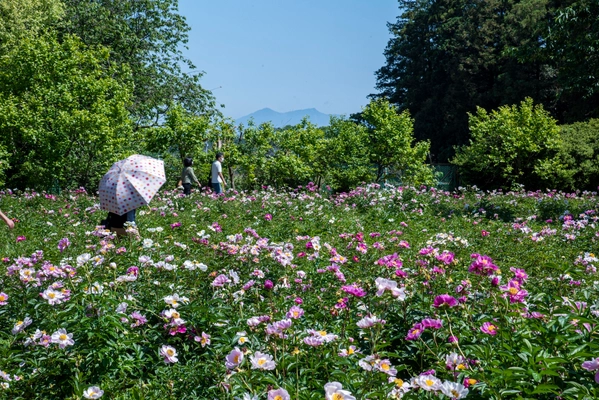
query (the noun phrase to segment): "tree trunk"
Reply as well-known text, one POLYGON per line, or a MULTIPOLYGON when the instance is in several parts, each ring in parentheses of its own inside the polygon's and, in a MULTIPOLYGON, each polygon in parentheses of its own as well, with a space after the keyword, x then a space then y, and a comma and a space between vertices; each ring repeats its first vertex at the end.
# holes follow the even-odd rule
POLYGON ((233 171, 231 166, 228 166, 229 177, 230 187, 233 189, 235 189, 235 185, 233 171))

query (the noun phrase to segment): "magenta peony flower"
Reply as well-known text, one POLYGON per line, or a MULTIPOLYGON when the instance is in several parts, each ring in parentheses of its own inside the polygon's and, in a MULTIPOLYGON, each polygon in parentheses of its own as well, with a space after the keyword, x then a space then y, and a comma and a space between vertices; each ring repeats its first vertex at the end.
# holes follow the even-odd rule
POLYGON ((480 328, 480 330, 484 333, 494 336, 497 334, 497 327, 493 324, 489 322, 485 322, 480 328))
POLYGON ((470 255, 474 260, 470 266, 468 271, 480 275, 493 275, 499 269, 494 263, 493 265, 493 260, 489 257, 485 255, 475 254, 470 255))
POLYGON ((361 298, 359 297, 364 297, 367 293, 364 289, 360 288, 356 283, 352 283, 354 284, 343 286, 342 286, 341 290, 356 297, 361 298))
POLYGON ((421 323, 417 323, 409 330, 407 335, 405 339, 408 340, 414 340, 418 339, 421 335, 424 329, 424 328, 421 323))
POLYGON ((443 324, 442 320, 428 318, 421 321, 421 323, 422 327, 426 329, 428 328, 433 329, 441 329, 443 325, 443 324))
POLYGON ((69 247, 71 243, 68 238, 62 238, 58 243, 58 249, 59 249, 61 253, 68 247, 69 247))
POLYGON ((458 300, 454 298, 454 297, 447 294, 443 294, 438 296, 434 299, 433 307, 437 308, 446 306, 450 308, 455 306, 458 305, 458 300))

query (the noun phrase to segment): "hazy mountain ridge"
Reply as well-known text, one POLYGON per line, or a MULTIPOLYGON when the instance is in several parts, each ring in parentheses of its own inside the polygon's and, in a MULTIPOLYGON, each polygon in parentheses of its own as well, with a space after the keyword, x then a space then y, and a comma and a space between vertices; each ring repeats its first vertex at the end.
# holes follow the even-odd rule
POLYGON ((235 120, 236 125, 242 123, 245 125, 253 118, 255 124, 258 125, 265 122, 272 122, 274 126, 278 128, 290 125, 295 125, 301 122, 304 117, 309 117, 310 122, 318 126, 328 126, 330 121, 330 116, 334 114, 325 114, 313 108, 300 110, 295 110, 287 112, 281 113, 268 108, 265 108, 239 118, 235 120))

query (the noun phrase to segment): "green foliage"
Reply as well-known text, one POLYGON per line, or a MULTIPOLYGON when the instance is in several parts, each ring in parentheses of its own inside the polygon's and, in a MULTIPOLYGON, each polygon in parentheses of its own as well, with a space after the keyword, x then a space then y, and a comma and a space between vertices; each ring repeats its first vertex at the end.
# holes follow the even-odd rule
POLYGON ((263 184, 267 184, 266 179, 265 171, 268 158, 273 153, 272 144, 275 139, 275 129, 271 123, 266 123, 256 126, 252 121, 246 126, 239 126, 238 149, 238 165, 242 178, 241 183, 247 188, 256 188, 263 184))
POLYGON ((13 45, 26 38, 34 38, 46 30, 51 26, 57 23, 64 13, 64 4, 59 0, 2 0, 0 3, 0 54, 6 53, 8 46, 13 45))
POLYGON ((590 118, 599 117, 599 89, 597 82, 599 75, 599 24, 598 20, 599 10, 599 3, 594 0, 568 0, 561 2, 560 7, 555 10, 549 23, 546 45, 542 50, 546 56, 558 67, 558 77, 562 90, 560 96, 566 104, 563 122, 569 122, 584 121, 590 118))
POLYGON ((560 168, 550 170, 548 177, 553 183, 553 187, 561 187, 574 190, 596 190, 599 182, 599 119, 593 119, 587 122, 581 122, 570 125, 561 126, 561 144, 557 158, 559 161, 560 168))
POLYGON ((466 144, 468 139, 468 112, 475 112, 477 106, 489 109, 517 102, 526 96, 533 96, 547 106, 554 106, 555 97, 552 88, 555 78, 536 54, 539 44, 539 31, 547 17, 548 0, 496 0, 484 1, 470 0, 444 1, 420 0, 399 0, 399 8, 403 11, 397 22, 388 25, 392 36, 385 51, 386 64, 377 71, 377 89, 381 92, 374 96, 387 98, 401 110, 409 110, 415 119, 415 137, 420 140, 430 139, 433 160, 444 162, 452 156, 453 146, 466 144), (526 58, 519 57, 508 49, 515 48, 528 51, 526 58))
POLYGON ((458 149, 452 163, 459 166, 461 177, 468 183, 474 183, 484 188, 494 188, 498 187, 509 188, 519 185, 523 185, 528 188, 542 188, 550 173, 560 166, 554 159, 560 145, 559 129, 555 121, 541 105, 534 105, 532 99, 528 98, 517 106, 504 106, 489 113, 480 107, 475 115, 470 114, 470 125, 471 137, 470 144, 458 149))
POLYGON ((339 191, 347 191, 363 182, 372 182, 375 178, 375 170, 371 167, 370 162, 369 138, 367 130, 364 126, 342 118, 332 118, 329 126, 325 128, 327 143, 326 151, 322 155, 322 159, 326 161, 327 165, 327 183, 332 188, 339 191))
POLYGON ((95 185, 113 161, 126 154, 131 126, 127 109, 131 91, 131 83, 114 79, 115 74, 124 77, 128 76, 127 69, 117 68, 108 62, 108 51, 102 48, 88 49, 76 37, 68 37, 61 44, 50 34, 33 39, 26 38, 11 48, 8 54, 0 59, 0 144, 4 146, 9 154, 8 184, 20 187, 35 187, 48 188, 53 178, 62 186, 95 185))
POLYGON ((74 34, 81 38, 86 45, 93 46, 101 45, 110 48, 110 58, 119 65, 129 65, 134 83, 134 88, 130 109, 137 128, 151 127, 160 125, 171 104, 176 104, 195 114, 213 113, 214 109, 214 100, 210 92, 202 88, 200 84, 201 72, 195 70, 195 66, 183 56, 182 50, 187 42, 189 29, 184 17, 178 14, 178 0, 102 0, 98 1, 82 0, 64 0, 66 16, 58 28, 65 35, 74 34), (186 73, 182 71, 183 66, 194 73, 186 73))
POLYGON ((323 131, 305 119, 300 124, 286 128, 277 132, 274 136, 272 157, 268 158, 264 169, 265 181, 278 187, 296 187, 311 181, 316 182, 324 173, 324 160, 321 159, 325 145, 323 131))
POLYGON ((386 63, 376 72, 378 93, 372 96, 387 98, 401 110, 409 110, 415 119, 415 135, 418 140, 430 139, 432 156, 435 161, 444 162, 452 157, 453 149, 468 142, 468 113, 476 113, 476 107, 494 109, 507 104, 516 104, 526 97, 533 97, 561 123, 571 123, 599 116, 599 93, 597 89, 599 28, 598 18, 599 4, 594 0, 565 1, 543 0, 464 0, 444 1, 422 0, 399 0, 400 15, 395 23, 388 24, 391 36, 385 51, 386 63))
POLYGON ((10 166, 8 161, 9 155, 6 148, 2 143, 0 140, 0 187, 4 187, 5 183, 6 172, 9 168, 9 166, 10 166))
POLYGON ((413 131, 413 120, 407 111, 398 114, 395 108, 386 100, 372 100, 363 110, 362 117, 368 130, 370 154, 370 159, 376 168, 376 181, 378 182, 391 176, 398 176, 401 182, 406 185, 433 184, 433 172, 430 166, 426 165, 426 159, 429 152, 430 142, 414 142, 413 131))
MULTIPOLYGON (((167 179, 173 186, 179 180, 181 172, 183 159, 187 157, 193 157, 195 165, 201 165, 205 161, 202 157, 209 142, 209 135, 208 131, 211 124, 208 116, 196 116, 179 105, 175 104, 169 108, 163 126, 148 129, 144 132, 145 140, 145 150, 151 154, 155 154, 165 161, 165 171, 167 175, 167 179)), ((202 175, 195 171, 197 178, 201 179, 202 175)))

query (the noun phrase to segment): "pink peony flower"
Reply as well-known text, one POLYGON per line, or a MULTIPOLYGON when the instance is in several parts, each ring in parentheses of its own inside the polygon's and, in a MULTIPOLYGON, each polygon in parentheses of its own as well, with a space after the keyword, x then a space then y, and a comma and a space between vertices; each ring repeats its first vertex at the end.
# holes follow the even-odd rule
POLYGON ((160 350, 159 353, 164 359, 165 364, 166 363, 174 363, 178 362, 177 355, 177 353, 174 347, 166 345, 163 345, 160 350))
POLYGON ((458 305, 458 300, 454 298, 454 297, 447 294, 441 294, 443 295, 436 296, 434 300, 433 307, 437 308, 444 307, 446 306, 450 308, 455 306, 458 305))
POLYGON ((356 297, 361 298, 359 297, 364 297, 367 293, 366 291, 358 286, 357 283, 352 283, 354 284, 343 286, 342 286, 341 290, 356 297))
POLYGON ((297 319, 301 318, 304 314, 304 310, 300 307, 298 306, 292 306, 285 316, 288 318, 297 319))
POLYGON ((480 330, 484 333, 494 336, 497 334, 497 326, 489 322, 485 322, 480 328, 480 330))
POLYGON ((415 340, 419 338, 424 330, 424 328, 421 323, 417 323, 409 330, 407 335, 405 339, 408 340, 415 340))
POLYGON ((583 362, 582 364, 582 368, 590 372, 594 371, 598 371, 595 375, 595 380, 598 384, 599 382, 599 358, 595 358, 595 359, 588 361, 583 362))
POLYGON ((291 398, 289 394, 285 389, 281 388, 274 390, 269 390, 267 400, 290 400, 291 398))
POLYGON ((225 366, 229 369, 233 369, 240 365, 244 358, 243 352, 236 347, 226 356, 225 366))

